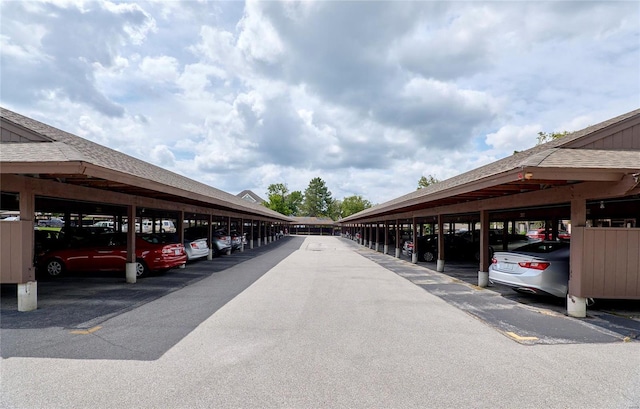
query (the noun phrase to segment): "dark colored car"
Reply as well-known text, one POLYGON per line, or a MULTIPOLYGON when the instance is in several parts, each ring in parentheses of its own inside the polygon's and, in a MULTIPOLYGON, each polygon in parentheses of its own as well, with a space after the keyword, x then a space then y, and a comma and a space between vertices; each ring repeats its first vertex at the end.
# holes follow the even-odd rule
MULTIPOLYGON (((447 258, 452 259, 467 259, 473 256, 474 252, 474 248, 473 244, 463 239, 457 235, 451 234, 446 234, 444 237, 445 253, 447 258)), ((438 234, 421 236, 417 240, 417 249, 414 248, 418 255, 418 261, 425 261, 430 262, 435 261, 438 257, 438 234)))
MULTIPOLYGON (((446 258, 450 259, 479 261, 480 257, 480 230, 451 234, 445 234, 445 250, 446 258)), ((503 250, 506 239, 508 249, 516 248, 528 243, 529 239, 524 235, 512 234, 503 235, 501 230, 489 230, 489 257, 492 257, 494 251, 503 250)), ((438 235, 428 235, 418 238, 418 261, 435 261, 438 256, 438 235)))
MULTIPOLYGON (((125 233, 103 233, 91 235, 77 240, 70 240, 65 248, 50 251, 39 257, 37 264, 38 272, 50 278, 55 278, 66 272, 104 271, 125 271, 127 256, 127 238, 125 233)), ((143 277, 154 271, 164 271, 186 264, 187 258, 184 247, 181 243, 167 243, 165 238, 151 234, 137 234, 136 239, 136 277, 143 277)))

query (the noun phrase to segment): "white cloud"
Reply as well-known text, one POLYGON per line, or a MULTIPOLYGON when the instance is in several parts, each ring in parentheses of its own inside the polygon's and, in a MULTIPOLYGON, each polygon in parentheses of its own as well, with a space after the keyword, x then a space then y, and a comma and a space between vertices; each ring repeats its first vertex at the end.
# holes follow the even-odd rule
POLYGON ((151 149, 149 157, 151 162, 157 165, 164 167, 173 167, 175 163, 175 156, 169 147, 165 145, 157 145, 151 149))
POLYGON ((538 132, 574 131, 639 107, 640 101, 638 5, 632 2, 253 2, 114 2, 104 1, 0 2, 0 69, 3 106, 110 147, 163 166, 232 193, 249 188, 263 195, 270 183, 287 183, 292 190, 304 190, 313 177, 322 177, 336 198, 359 193, 373 202, 382 202, 414 190, 421 175, 444 179, 534 145, 538 132))
POLYGON ((145 57, 140 64, 140 68, 141 74, 148 78, 149 81, 172 82, 176 81, 178 77, 179 63, 175 58, 168 56, 160 56, 158 57, 145 57))
POLYGON ((241 33, 238 39, 238 49, 242 51, 251 59, 272 63, 276 62, 278 58, 283 52, 283 45, 276 31, 268 19, 265 18, 260 9, 260 2, 254 1, 248 1, 245 10, 245 14, 238 26, 240 29, 241 33))
POLYGON ((492 147, 497 151, 505 155, 507 155, 515 150, 522 150, 527 149, 535 145, 537 139, 538 133, 543 131, 540 125, 534 124, 522 125, 524 126, 507 125, 503 126, 496 132, 488 134, 487 135, 485 140, 486 144, 492 147))

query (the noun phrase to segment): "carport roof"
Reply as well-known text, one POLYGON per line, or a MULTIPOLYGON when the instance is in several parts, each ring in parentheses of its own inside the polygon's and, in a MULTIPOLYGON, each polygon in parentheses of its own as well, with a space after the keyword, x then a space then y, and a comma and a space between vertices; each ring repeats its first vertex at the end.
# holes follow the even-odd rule
MULTIPOLYGON (((389 201, 364 210, 341 220, 342 223, 369 219, 392 214, 419 207, 424 208, 443 206, 537 190, 545 188, 592 180, 602 180, 604 174, 622 175, 627 173, 640 171, 640 150, 588 149, 583 148, 598 139, 620 131, 621 125, 631 122, 635 124, 640 123, 640 109, 638 109, 551 141, 514 154, 510 156, 443 181, 436 183, 389 201)), ((605 176, 612 178, 617 176, 605 176)))
POLYGON ((236 196, 93 142, 0 107, 0 118, 2 122, 2 145, 0 151, 0 173, 8 174, 36 175, 40 178, 47 178, 82 186, 185 203, 224 209, 283 221, 291 221, 290 218, 258 204, 250 203, 236 196))
POLYGON ((298 225, 316 225, 331 226, 336 223, 330 218, 326 217, 292 217, 292 222, 289 224, 298 225))

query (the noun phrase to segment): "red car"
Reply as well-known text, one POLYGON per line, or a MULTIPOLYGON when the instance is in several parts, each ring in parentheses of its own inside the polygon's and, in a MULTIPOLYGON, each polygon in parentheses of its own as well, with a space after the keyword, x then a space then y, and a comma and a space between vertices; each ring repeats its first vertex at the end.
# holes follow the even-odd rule
MULTIPOLYGON (((550 229, 546 238, 545 235, 545 228, 537 228, 539 229, 529 230, 526 234, 526 236, 533 240, 552 240, 552 232, 550 229)), ((571 236, 567 231, 558 231, 558 235, 557 240, 570 240, 571 236)))
MULTIPOLYGON (((102 271, 125 271, 127 253, 126 234, 120 233, 105 233, 93 235, 76 240, 69 241, 63 249, 59 249, 48 252, 40 257, 37 264, 39 271, 52 279, 59 276, 65 272, 102 271)), ((160 236, 152 234, 137 234, 136 239, 136 277, 144 277, 152 271, 165 271, 186 263, 187 257, 183 244, 179 243, 171 243, 160 236)))

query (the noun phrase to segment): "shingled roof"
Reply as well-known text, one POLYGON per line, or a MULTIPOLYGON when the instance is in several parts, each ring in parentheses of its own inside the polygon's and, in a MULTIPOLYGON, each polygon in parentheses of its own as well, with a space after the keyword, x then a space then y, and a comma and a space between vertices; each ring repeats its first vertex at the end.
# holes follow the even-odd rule
MULTIPOLYGON (((510 156, 443 181, 436 183, 386 202, 372 207, 350 216, 340 221, 346 222, 397 211, 406 207, 420 203, 426 204, 451 192, 467 187, 472 191, 474 185, 484 181, 490 184, 492 179, 496 179, 500 176, 530 168, 549 169, 557 168, 592 169, 613 169, 633 171, 640 169, 640 148, 629 150, 581 149, 586 144, 610 129, 629 120, 638 120, 640 116, 640 109, 638 109, 551 141, 514 154, 510 156)), ((639 136, 634 134, 632 137, 640 140, 639 136)))
POLYGON ((0 151, 1 173, 17 173, 14 169, 31 167, 35 169, 38 165, 82 163, 86 175, 96 177, 112 176, 116 181, 121 180, 130 185, 153 189, 159 192, 187 197, 209 204, 248 214, 257 215, 277 220, 290 221, 287 217, 261 205, 248 202, 236 196, 112 149, 24 116, 4 108, 0 108, 0 119, 2 123, 2 143, 0 151), (13 129, 22 136, 17 137, 9 128, 13 129))

